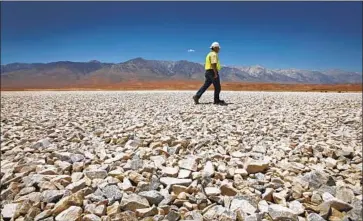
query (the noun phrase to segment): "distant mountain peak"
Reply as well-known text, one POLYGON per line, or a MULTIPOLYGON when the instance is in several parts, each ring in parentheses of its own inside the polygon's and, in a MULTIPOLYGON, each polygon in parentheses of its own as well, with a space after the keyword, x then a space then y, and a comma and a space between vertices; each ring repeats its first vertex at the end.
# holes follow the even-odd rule
POLYGON ((266 69, 262 66, 257 64, 258 65, 251 66, 252 68, 261 69, 266 69))
POLYGON ((95 63, 100 64, 101 62, 97 60, 90 60, 89 63, 95 63))
POLYGON ((143 58, 141 57, 138 57, 131 59, 125 62, 125 63, 132 62, 147 61, 143 58))

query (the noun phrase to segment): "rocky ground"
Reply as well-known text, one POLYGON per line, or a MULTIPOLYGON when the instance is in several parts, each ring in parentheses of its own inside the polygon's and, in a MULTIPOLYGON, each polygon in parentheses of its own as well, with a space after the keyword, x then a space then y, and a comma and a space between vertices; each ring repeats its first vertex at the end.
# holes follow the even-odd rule
POLYGON ((302 220, 315 221, 362 220, 362 94, 307 93, 222 92, 222 98, 231 103, 227 106, 216 106, 207 102, 212 101, 212 92, 207 92, 201 100, 204 104, 195 106, 191 101, 192 92, 1 92, 1 209, 2 220, 70 221, 75 220, 95 221, 102 220, 241 220, 249 221, 268 220, 302 220))

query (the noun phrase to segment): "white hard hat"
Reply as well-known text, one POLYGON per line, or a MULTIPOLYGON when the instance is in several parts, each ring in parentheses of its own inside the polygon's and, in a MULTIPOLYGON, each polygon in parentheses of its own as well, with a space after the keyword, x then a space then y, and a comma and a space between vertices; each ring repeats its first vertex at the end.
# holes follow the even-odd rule
POLYGON ((218 42, 213 42, 211 46, 209 47, 212 48, 216 47, 220 48, 220 46, 218 42))

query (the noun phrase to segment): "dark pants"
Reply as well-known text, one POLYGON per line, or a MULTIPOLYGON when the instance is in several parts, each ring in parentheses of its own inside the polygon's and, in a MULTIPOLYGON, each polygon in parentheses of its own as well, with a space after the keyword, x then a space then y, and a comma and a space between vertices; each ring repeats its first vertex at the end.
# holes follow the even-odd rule
POLYGON ((220 101, 219 96, 221 89, 219 74, 217 78, 214 78, 214 71, 212 70, 207 70, 205 74, 205 81, 204 85, 200 88, 196 95, 197 95, 198 98, 200 98, 204 92, 208 89, 211 84, 213 83, 214 87, 214 102, 220 101))

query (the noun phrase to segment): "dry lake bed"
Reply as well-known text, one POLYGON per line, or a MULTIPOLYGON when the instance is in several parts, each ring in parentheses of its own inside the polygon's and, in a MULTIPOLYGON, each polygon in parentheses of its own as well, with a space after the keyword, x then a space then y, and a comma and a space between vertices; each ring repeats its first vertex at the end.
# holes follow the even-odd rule
POLYGON ((229 106, 217 106, 212 104, 213 92, 209 91, 200 99, 201 105, 193 105, 192 91, 140 91, 136 92, 106 91, 78 91, 74 92, 35 91, 31 92, 1 92, 1 208, 2 220, 70 221, 127 220, 243 220, 247 221, 278 220, 336 221, 362 220, 362 93, 244 92, 221 92, 221 98, 228 102, 229 106))

